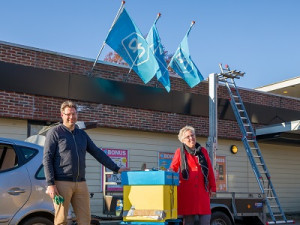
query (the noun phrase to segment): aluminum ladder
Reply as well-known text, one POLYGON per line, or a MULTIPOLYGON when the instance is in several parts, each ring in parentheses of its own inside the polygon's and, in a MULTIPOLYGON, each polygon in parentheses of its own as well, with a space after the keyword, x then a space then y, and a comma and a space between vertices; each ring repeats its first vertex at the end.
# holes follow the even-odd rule
POLYGON ((238 89, 235 83, 235 79, 238 79, 246 74, 235 70, 231 71, 227 65, 224 69, 220 63, 219 65, 222 72, 218 76, 218 81, 224 83, 227 89, 230 96, 230 103, 239 126, 242 133, 242 141, 250 162, 252 168, 261 191, 266 197, 266 203, 271 219, 267 224, 289 224, 295 222, 292 220, 287 220, 284 212, 281 206, 273 185, 271 181, 271 177, 268 169, 261 153, 261 151, 257 142, 255 133, 238 90, 238 89))

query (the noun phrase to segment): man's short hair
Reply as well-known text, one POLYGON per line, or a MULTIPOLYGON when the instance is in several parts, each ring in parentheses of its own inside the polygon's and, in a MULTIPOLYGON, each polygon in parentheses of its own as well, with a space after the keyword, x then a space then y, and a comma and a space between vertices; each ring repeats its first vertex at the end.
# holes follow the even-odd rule
POLYGON ((77 107, 75 103, 69 100, 67 101, 66 101, 61 104, 61 109, 60 107, 61 111, 62 113, 66 107, 73 108, 77 111, 77 107))

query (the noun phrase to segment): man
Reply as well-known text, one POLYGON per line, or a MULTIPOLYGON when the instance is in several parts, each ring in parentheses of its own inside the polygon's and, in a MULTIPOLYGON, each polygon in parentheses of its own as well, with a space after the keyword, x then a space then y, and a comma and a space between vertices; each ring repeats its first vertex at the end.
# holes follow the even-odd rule
POLYGON ((77 128, 75 124, 77 121, 77 107, 72 101, 67 101, 61 104, 61 110, 62 124, 56 126, 49 130, 47 134, 44 149, 44 156, 43 161, 47 185, 47 192, 53 200, 57 196, 63 196, 63 203, 57 204, 54 200, 55 215, 54 224, 56 225, 67 224, 67 216, 70 203, 71 203, 76 215, 78 225, 89 225, 91 217, 90 210, 89 194, 85 176, 85 164, 86 152, 90 153, 94 158, 106 167, 115 172, 121 173, 123 171, 129 170, 129 168, 120 168, 100 149, 95 145, 85 131, 77 128))

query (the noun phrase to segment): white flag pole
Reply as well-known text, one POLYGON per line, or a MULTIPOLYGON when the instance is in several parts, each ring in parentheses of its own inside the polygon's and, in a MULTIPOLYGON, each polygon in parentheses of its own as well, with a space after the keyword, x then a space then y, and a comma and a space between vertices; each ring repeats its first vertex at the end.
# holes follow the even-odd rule
MULTIPOLYGON (((121 5, 111 26, 107 35, 107 37, 115 24, 120 15, 121 11, 123 10, 125 3, 125 1, 123 1, 122 0, 121 5)), ((92 73, 95 66, 102 51, 103 50, 106 43, 107 42, 105 42, 107 38, 106 36, 105 40, 104 40, 99 52, 93 65, 91 71, 90 70, 89 76, 92 76, 92 73)))

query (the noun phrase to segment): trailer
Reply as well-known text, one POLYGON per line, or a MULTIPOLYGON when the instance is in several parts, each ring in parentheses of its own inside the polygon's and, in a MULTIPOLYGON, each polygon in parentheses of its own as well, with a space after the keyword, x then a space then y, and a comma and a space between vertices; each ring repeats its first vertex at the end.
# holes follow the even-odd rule
MULTIPOLYGON (((216 196, 211 198, 211 225, 223 225, 250 224, 254 225, 266 224, 266 210, 264 196, 259 193, 233 192, 218 192, 216 196)), ((108 197, 113 200, 110 208, 105 207, 106 217, 101 217, 92 215, 92 220, 105 221, 109 221, 114 224, 120 224, 123 220, 122 216, 123 210, 120 215, 117 211, 117 201, 123 200, 122 196, 118 195, 117 197, 108 197)), ((166 220, 164 223, 175 225, 176 224, 183 224, 181 219, 179 216, 178 220, 166 220)), ((129 223, 133 225, 133 222, 129 223)))
POLYGON ((253 224, 257 225, 266 223, 266 219, 265 202, 264 196, 260 193, 236 192, 218 192, 216 197, 211 197, 211 210, 212 214, 211 219, 211 225, 233 225, 237 223, 248 224, 253 224))
MULTIPOLYGON (((106 218, 98 218, 101 220, 110 218, 114 221, 126 225, 144 224, 148 225, 152 224, 157 225, 163 224, 178 225, 182 224, 182 219, 177 214, 177 196, 178 174, 173 172, 152 170, 150 171, 135 171, 122 173, 122 183, 124 185, 124 192, 116 194, 102 191, 107 194, 104 198, 106 204, 103 211, 108 214, 106 218), (125 206, 120 209, 120 205, 125 206), (164 176, 167 178, 162 178, 164 176)), ((254 225, 266 224, 265 197, 262 193, 236 192, 217 192, 215 197, 211 197, 211 225, 256 224, 254 225)))

